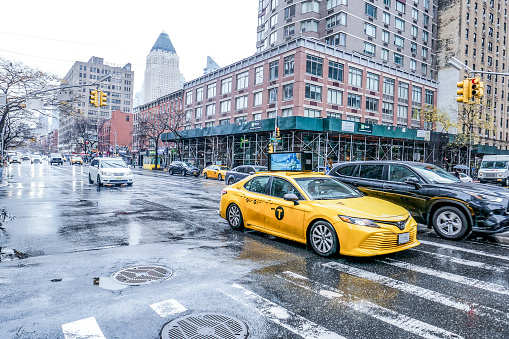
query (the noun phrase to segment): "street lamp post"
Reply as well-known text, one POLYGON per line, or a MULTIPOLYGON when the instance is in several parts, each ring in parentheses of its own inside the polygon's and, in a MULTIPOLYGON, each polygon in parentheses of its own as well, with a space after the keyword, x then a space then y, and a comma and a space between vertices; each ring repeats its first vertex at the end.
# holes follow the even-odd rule
MULTIPOLYGON (((104 124, 108 124, 110 126, 114 128, 113 132, 115 136, 114 154, 116 157, 117 153, 117 134, 115 126, 109 122, 104 122, 104 124)), ((110 145, 112 144, 110 143, 109 143, 110 145)), ((109 137, 108 140, 110 139, 109 137)))

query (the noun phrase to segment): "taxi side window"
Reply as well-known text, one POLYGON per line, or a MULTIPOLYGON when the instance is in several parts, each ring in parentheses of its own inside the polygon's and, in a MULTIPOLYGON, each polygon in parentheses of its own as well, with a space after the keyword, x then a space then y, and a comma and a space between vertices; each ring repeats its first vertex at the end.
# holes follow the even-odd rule
POLYGON ((304 200, 304 198, 300 192, 290 183, 282 178, 274 177, 272 183, 270 193, 271 197, 272 196, 278 197, 283 199, 285 194, 292 194, 290 193, 297 195, 298 199, 300 200, 304 200))
POLYGON ((247 182, 244 186, 245 189, 251 192, 263 194, 266 194, 266 190, 270 177, 266 176, 262 176, 260 177, 256 177, 247 182))
POLYGON ((390 166, 389 177, 389 181, 399 182, 403 182, 406 180, 410 177, 414 177, 418 179, 418 177, 410 170, 406 167, 402 166, 390 166))

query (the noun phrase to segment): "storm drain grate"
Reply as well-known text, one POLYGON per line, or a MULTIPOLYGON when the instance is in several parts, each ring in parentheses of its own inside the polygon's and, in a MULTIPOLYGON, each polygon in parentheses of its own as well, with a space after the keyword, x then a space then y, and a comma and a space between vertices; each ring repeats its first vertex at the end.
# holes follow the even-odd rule
POLYGON ((137 266, 135 267, 125 268, 115 272, 111 275, 111 279, 121 284, 130 285, 136 285, 147 284, 167 279, 172 275, 172 271, 167 268, 159 266, 137 266))
POLYGON ((209 313, 200 313, 198 314, 193 314, 178 318, 166 324, 161 331, 161 338, 164 339, 242 339, 247 338, 248 334, 247 326, 243 322, 236 318, 225 314, 209 313))

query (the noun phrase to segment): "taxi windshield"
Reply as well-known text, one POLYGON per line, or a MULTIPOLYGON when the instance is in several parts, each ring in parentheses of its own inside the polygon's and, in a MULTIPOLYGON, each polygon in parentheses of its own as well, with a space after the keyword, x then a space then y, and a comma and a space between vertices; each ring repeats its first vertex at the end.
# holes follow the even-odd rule
POLYGON ((295 180, 299 186, 303 189, 310 198, 314 200, 331 200, 362 197, 362 195, 358 192, 333 178, 327 177, 309 177, 307 178, 296 178, 295 180))
POLYGON ((125 168, 127 167, 123 160, 112 160, 110 161, 102 161, 101 164, 101 168, 125 168))
POLYGON ((412 168, 421 175, 429 180, 434 183, 446 183, 461 182, 461 180, 454 175, 449 173, 442 169, 436 166, 428 164, 424 164, 420 165, 412 165, 412 168))
POLYGON ((225 166, 218 166, 219 168, 219 170, 229 170, 229 168, 225 166))

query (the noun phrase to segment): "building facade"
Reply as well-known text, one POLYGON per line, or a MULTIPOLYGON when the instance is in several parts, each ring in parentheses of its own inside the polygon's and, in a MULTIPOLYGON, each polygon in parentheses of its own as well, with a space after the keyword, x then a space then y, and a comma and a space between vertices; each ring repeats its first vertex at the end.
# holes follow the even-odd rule
POLYGON ((100 121, 98 129, 98 150, 104 154, 118 154, 121 150, 124 153, 132 149, 133 131, 133 113, 124 113, 118 110, 112 112, 112 115, 110 119, 100 121))
POLYGON ((438 0, 323 0, 259 0, 257 36, 257 52, 266 50, 300 36, 311 38, 346 51, 367 57, 374 61, 384 63, 389 66, 432 79, 436 79, 436 49, 438 0))
POLYGON ((173 92, 181 88, 183 82, 183 78, 179 68, 179 58, 173 45, 167 33, 162 32, 159 36, 146 58, 146 65, 145 74, 142 92, 143 94, 143 103, 150 102, 165 95, 173 92))
MULTIPOLYGON (((78 114, 87 119, 89 125, 88 132, 92 139, 97 140, 97 127, 100 120, 110 119, 112 111, 119 110, 126 113, 132 113, 134 93, 133 91, 134 79, 134 73, 131 69, 131 63, 121 67, 104 64, 104 58, 93 57, 87 62, 75 62, 64 78, 64 85, 89 85, 89 86, 72 89, 75 99, 74 108, 78 114), (90 103, 90 91, 97 88, 102 91, 107 95, 107 106, 97 107, 90 103), (108 75, 112 76, 106 79, 96 86, 91 84, 108 75)), ((79 139, 84 137, 77 134, 75 129, 76 117, 70 117, 66 119, 60 119, 59 128, 59 148, 63 151, 72 151, 79 139)))

